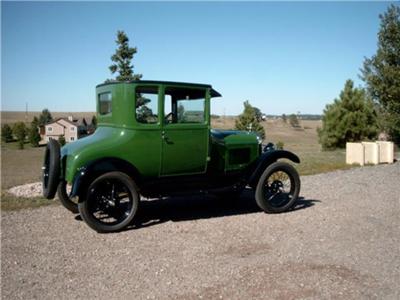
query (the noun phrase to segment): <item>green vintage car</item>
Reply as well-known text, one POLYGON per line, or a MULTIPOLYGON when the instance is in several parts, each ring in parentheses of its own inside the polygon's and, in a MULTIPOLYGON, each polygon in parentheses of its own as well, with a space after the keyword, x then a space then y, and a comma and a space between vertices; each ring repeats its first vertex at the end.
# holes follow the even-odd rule
POLYGON ((255 133, 231 130, 227 131, 213 130, 210 126, 210 99, 222 96, 209 85, 189 83, 141 80, 129 82, 116 82, 101 84, 96 87, 96 96, 98 127, 94 134, 61 147, 56 140, 50 140, 46 148, 43 170, 43 195, 49 199, 54 198, 56 193, 64 206, 74 213, 79 213, 84 221, 92 228, 99 232, 109 232, 121 230, 132 222, 138 209, 141 197, 167 197, 177 195, 191 195, 197 193, 208 193, 233 197, 238 195, 246 188, 254 189, 256 202, 265 212, 276 213, 285 211, 294 206, 300 190, 300 181, 298 173, 292 165, 278 160, 288 159, 296 163, 300 162, 299 158, 291 152, 274 149, 273 145, 262 148, 262 141, 255 133))

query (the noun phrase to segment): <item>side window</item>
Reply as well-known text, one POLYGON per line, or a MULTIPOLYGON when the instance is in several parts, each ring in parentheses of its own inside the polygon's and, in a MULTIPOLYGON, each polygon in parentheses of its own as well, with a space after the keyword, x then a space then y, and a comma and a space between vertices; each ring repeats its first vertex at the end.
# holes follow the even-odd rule
POLYGON ((204 115, 205 105, 205 99, 203 98, 204 99, 184 100, 178 100, 177 103, 177 123, 204 123, 205 119, 204 115))
POLYGON ((141 123, 154 124, 158 122, 158 87, 137 87, 136 90, 136 100, 135 104, 136 110, 136 120, 141 123))
POLYGON ((107 93, 102 93, 98 95, 99 101, 99 114, 102 115, 108 114, 111 113, 112 109, 112 96, 111 92, 105 92, 107 93))
POLYGON ((179 88, 170 87, 166 88, 165 95, 165 123, 176 123, 199 124, 204 124, 205 120, 205 90, 201 89, 179 88))

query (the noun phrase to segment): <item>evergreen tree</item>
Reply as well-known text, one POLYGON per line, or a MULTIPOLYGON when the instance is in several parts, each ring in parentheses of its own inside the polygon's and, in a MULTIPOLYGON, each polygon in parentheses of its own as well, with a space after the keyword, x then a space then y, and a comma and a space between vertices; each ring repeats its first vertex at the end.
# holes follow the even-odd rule
POLYGON ((28 136, 29 142, 30 142, 32 146, 37 147, 39 146, 39 143, 41 139, 39 131, 39 121, 37 117, 35 116, 32 121, 29 129, 28 136))
MULTIPOLYGON (((137 47, 129 47, 129 39, 124 31, 117 31, 117 38, 116 43, 118 46, 115 53, 111 57, 111 59, 114 63, 109 68, 112 74, 117 73, 116 81, 125 81, 140 80, 142 76, 141 74, 134 74, 133 70, 133 66, 131 62, 134 56, 137 52, 137 47)), ((113 81, 112 79, 107 81, 113 81)))
POLYGON ((11 128, 8 124, 4 124, 2 127, 1 136, 2 134, 2 141, 6 142, 7 143, 12 141, 13 139, 13 133, 11 128))
POLYGON ((43 126, 48 123, 54 120, 49 110, 46 108, 47 109, 43 109, 38 121, 38 126, 43 126))
POLYGON ((379 16, 381 21, 378 36, 378 44, 377 53, 370 58, 365 58, 361 78, 365 81, 369 93, 373 100, 380 105, 379 109, 383 115, 383 129, 392 136, 395 142, 400 143, 400 7, 392 4, 384 14, 379 16))
POLYGON ((21 122, 18 122, 14 124, 13 129, 13 133, 18 141, 19 149, 23 149, 24 148, 25 138, 26 140, 27 129, 25 123, 21 122))
POLYGON ((289 122, 292 127, 300 127, 298 119, 296 115, 295 114, 291 114, 290 116, 289 114, 289 122))
POLYGON ((352 80, 347 80, 344 89, 340 94, 339 99, 335 99, 333 103, 326 106, 322 120, 322 128, 318 128, 319 141, 324 149, 332 149, 345 147, 346 142, 357 142, 366 139, 371 139, 375 138, 378 132, 376 111, 372 100, 368 98, 364 89, 354 88, 352 80))
POLYGON ((251 106, 251 105, 248 100, 244 102, 244 109, 243 113, 239 115, 238 119, 235 122, 235 128, 239 130, 249 131, 253 131, 257 133, 263 140, 265 136, 265 131, 263 127, 260 123, 257 118, 257 111, 255 107, 251 106))
POLYGON ((97 127, 97 118, 94 114, 91 120, 91 125, 93 128, 94 129, 98 128, 97 127))
POLYGON ((58 141, 62 147, 63 146, 67 143, 66 142, 65 137, 62 135, 60 135, 58 141))

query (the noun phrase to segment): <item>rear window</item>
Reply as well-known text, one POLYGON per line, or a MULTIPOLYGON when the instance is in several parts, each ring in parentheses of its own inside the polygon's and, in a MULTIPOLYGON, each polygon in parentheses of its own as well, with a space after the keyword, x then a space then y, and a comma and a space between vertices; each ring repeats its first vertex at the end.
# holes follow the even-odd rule
POLYGON ((112 109, 112 96, 111 92, 106 92, 98 95, 99 99, 99 114, 102 115, 108 114, 111 113, 112 109))

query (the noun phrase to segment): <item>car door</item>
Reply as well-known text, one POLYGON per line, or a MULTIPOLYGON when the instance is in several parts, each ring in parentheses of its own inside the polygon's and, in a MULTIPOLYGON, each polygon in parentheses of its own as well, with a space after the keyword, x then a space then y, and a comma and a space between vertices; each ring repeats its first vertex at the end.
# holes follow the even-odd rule
POLYGON ((182 174, 197 174, 206 172, 208 152, 209 134, 208 105, 206 88, 201 89, 177 87, 166 87, 164 97, 164 120, 161 134, 162 142, 161 176, 177 175, 182 174))

